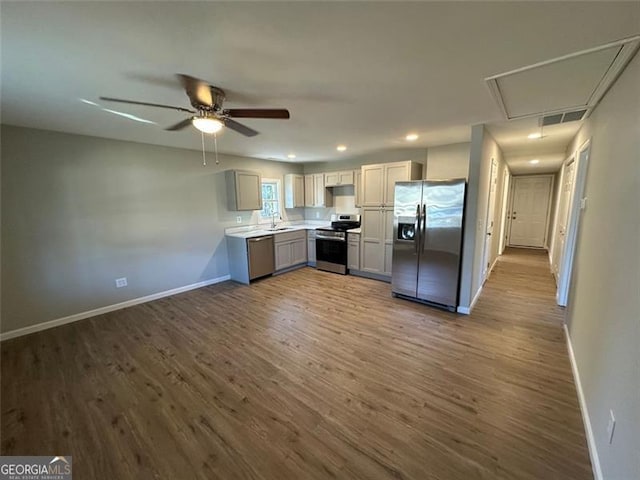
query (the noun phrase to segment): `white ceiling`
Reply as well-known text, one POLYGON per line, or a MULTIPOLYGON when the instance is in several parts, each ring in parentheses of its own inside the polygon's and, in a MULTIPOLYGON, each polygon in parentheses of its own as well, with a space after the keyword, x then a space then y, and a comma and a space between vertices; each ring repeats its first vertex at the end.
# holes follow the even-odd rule
MULTIPOLYGON (((228 91, 226 107, 287 107, 292 120, 245 120, 262 135, 248 139, 228 130, 219 137, 219 149, 225 153, 286 160, 287 153, 296 153, 296 161, 334 160, 367 151, 398 147, 407 132, 418 132, 421 138, 410 147, 437 145, 469 141, 471 124, 501 121, 500 112, 483 81, 486 77, 637 34, 640 26, 640 3, 636 2, 452 2, 448 3, 410 2, 224 2, 2 2, 1 9, 2 72, 1 111, 3 123, 186 148, 200 149, 200 135, 193 129, 170 133, 161 129, 184 118, 179 112, 115 104, 103 106, 151 120, 158 125, 135 122, 78 101, 81 97, 95 102, 100 95, 185 106, 189 103, 173 74, 186 73, 206 80, 228 91), (344 155, 334 149, 340 142, 350 147, 344 155)), ((492 130, 500 143, 502 134, 499 128, 492 130)), ((505 133, 505 150, 511 149, 505 133)))
POLYGON ((548 126, 540 128, 537 117, 487 124, 487 128, 496 141, 500 145, 505 157, 505 161, 514 175, 556 172, 565 158, 565 154, 568 144, 578 131, 582 123, 577 121, 548 126), (529 139, 528 135, 535 133, 542 134, 541 138, 529 139), (529 160, 539 159, 538 164, 530 164, 529 160))

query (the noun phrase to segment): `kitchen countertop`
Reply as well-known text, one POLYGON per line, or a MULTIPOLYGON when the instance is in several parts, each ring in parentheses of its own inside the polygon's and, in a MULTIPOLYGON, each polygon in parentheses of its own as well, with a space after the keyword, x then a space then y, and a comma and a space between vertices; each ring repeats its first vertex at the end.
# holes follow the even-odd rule
POLYGON ((279 230, 269 230, 269 225, 255 225, 240 227, 233 227, 225 229, 225 235, 228 236, 238 238, 251 238, 268 235, 272 235, 280 233, 284 233, 303 230, 315 230, 316 228, 329 226, 331 222, 309 221, 308 222, 292 224, 282 223, 278 224, 276 228, 282 228, 279 230))

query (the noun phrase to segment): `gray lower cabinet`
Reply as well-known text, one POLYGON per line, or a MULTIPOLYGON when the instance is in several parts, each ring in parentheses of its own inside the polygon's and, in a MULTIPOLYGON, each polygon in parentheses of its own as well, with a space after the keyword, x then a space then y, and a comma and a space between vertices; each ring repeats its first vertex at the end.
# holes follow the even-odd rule
POLYGON ((307 263, 307 237, 305 229, 297 231, 281 233, 274 235, 275 269, 277 271, 286 269, 295 266, 307 263))
POLYGON ((362 224, 361 255, 361 270, 367 272, 389 277, 391 276, 393 247, 393 207, 363 207, 362 224))
POLYGON ((354 233, 348 233, 348 239, 347 262, 348 263, 347 268, 350 270, 360 270, 360 234, 354 233))
POLYGON ((314 266, 316 265, 316 234, 315 230, 307 230, 307 261, 309 265, 314 266))

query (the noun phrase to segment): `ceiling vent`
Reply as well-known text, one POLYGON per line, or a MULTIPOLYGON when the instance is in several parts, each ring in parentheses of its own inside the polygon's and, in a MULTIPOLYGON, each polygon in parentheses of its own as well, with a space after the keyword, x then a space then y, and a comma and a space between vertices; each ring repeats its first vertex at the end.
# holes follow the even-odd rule
POLYGON ((543 126, 579 120, 588 116, 627 65, 640 46, 640 35, 521 68, 485 79, 506 120, 543 116, 543 126))
POLYGON ((587 109, 581 109, 579 110, 571 111, 563 113, 548 115, 539 118, 539 125, 544 126, 555 125, 575 121, 582 120, 587 112, 587 109))

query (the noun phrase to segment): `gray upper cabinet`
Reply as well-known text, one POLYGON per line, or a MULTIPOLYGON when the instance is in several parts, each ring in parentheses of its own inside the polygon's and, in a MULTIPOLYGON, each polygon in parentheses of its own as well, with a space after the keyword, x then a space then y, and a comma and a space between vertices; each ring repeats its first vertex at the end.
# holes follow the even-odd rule
POLYGON ((296 208, 305 206, 305 178, 303 175, 295 174, 285 174, 285 208, 296 208))
POLYGON ((333 206, 333 196, 331 192, 325 188, 325 174, 321 173, 317 173, 315 174, 309 174, 304 176, 304 188, 305 192, 304 197, 304 206, 309 207, 329 207, 333 206))
POLYGON ((377 165, 366 165, 362 167, 361 190, 361 205, 364 207, 375 206, 379 207, 383 205, 384 201, 384 171, 384 165, 381 164, 377 165))
POLYGON ((362 167, 361 190, 361 204, 363 207, 384 206, 392 206, 394 202, 395 187, 395 183, 400 181, 417 180, 422 178, 422 165, 418 163, 410 161, 396 162, 383 164, 365 165, 362 167))
POLYGON ((339 186, 352 185, 354 184, 354 172, 350 170, 349 171, 345 171, 325 173, 324 178, 324 186, 327 187, 339 186))
POLYGON ((226 180, 228 203, 229 210, 234 211, 262 210, 261 180, 260 172, 240 170, 229 170, 225 172, 226 176, 226 180))
POLYGON ((304 176, 304 207, 315 207, 315 189, 314 174, 308 174, 304 176))

